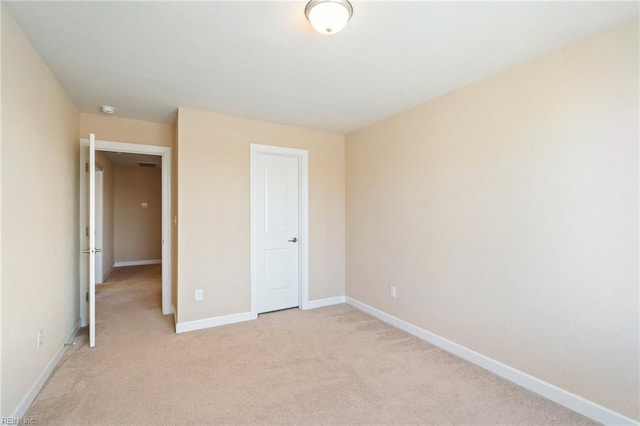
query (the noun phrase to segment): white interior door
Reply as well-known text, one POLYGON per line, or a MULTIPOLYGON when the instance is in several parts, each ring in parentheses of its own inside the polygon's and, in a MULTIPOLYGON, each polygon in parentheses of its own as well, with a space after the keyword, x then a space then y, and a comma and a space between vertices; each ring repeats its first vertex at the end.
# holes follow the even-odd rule
POLYGON ((265 153, 259 153, 256 159, 255 172, 254 192, 257 260, 256 258, 256 298, 257 312, 261 313, 299 306, 299 171, 298 158, 265 153))
POLYGON ((95 162, 95 135, 90 133, 89 148, 89 156, 87 169, 89 177, 88 188, 89 188, 88 207, 89 216, 88 225, 88 247, 85 251, 89 257, 88 284, 89 343, 90 348, 95 346, 95 291, 96 277, 95 273, 96 265, 96 240, 95 236, 96 226, 96 202, 95 183, 96 179, 95 162))
MULTIPOLYGON (((95 246, 99 248, 103 247, 103 172, 98 166, 95 175, 95 246)), ((103 262, 103 254, 101 250, 96 249, 95 276, 96 284, 102 284, 104 279, 103 262)))

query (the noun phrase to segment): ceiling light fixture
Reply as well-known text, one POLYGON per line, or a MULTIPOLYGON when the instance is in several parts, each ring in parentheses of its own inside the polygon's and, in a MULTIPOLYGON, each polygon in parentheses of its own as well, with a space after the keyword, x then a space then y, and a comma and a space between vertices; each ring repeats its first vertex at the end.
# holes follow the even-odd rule
POLYGON ((343 30, 353 13, 353 8, 351 4, 348 0, 312 0, 305 6, 305 15, 314 28, 322 34, 329 35, 335 34, 343 30))
POLYGON ((107 105, 103 105, 100 107, 102 112, 106 114, 112 115, 115 113, 116 109, 115 107, 107 105))

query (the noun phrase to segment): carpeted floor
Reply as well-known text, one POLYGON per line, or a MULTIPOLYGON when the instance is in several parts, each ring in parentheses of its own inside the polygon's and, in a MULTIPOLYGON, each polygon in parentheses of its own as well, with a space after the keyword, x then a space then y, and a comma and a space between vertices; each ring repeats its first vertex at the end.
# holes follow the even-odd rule
POLYGON ((173 316, 161 316, 160 266, 117 268, 97 294, 97 348, 88 349, 86 334, 78 335, 76 346, 71 347, 27 414, 39 424, 134 424, 327 424, 548 425, 595 424, 589 420, 373 318, 347 305, 340 305, 308 311, 290 310, 261 315, 258 320, 177 335, 173 332, 173 316))

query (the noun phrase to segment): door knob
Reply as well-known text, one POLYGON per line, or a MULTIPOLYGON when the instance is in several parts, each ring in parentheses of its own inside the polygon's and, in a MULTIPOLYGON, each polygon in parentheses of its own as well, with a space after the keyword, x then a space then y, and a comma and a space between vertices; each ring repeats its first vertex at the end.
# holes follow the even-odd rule
POLYGON ((297 238, 295 237, 293 237, 293 239, 287 241, 295 243, 297 242, 297 238))

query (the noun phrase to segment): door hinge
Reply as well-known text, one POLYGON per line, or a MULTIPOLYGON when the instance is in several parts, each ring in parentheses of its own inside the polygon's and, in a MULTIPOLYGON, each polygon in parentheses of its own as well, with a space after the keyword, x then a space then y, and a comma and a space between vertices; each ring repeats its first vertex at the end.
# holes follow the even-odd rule
POLYGON ((85 164, 85 170, 88 174, 89 170, 89 165, 87 161, 85 164))
POLYGON ((85 230, 85 234, 87 238, 89 235, 89 227, 86 227, 85 230))
POLYGON ((86 292, 86 301, 89 302, 89 292, 86 292))

